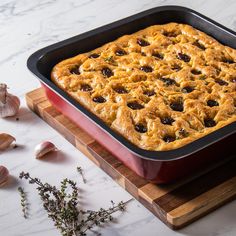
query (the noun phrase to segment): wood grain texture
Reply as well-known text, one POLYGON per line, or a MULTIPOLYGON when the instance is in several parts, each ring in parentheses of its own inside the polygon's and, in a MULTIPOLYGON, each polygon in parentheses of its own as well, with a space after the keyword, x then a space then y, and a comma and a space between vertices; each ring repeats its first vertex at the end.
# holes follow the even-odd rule
POLYGON ((84 131, 55 109, 50 103, 45 96, 43 89, 40 88, 26 94, 26 100, 29 108, 65 137, 71 143, 83 153, 98 166, 102 169, 118 183, 131 194, 155 215, 161 219, 166 224, 173 229, 178 229, 194 221, 226 203, 236 198, 236 158, 233 158, 227 162, 210 170, 183 180, 173 184, 165 185, 159 185, 150 183, 138 176, 131 170, 125 166, 109 152, 84 131))

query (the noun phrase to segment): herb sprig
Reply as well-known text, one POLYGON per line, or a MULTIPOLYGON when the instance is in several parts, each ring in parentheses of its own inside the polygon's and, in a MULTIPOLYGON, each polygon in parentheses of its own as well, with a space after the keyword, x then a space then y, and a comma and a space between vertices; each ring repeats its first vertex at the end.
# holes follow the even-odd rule
POLYGON ((28 180, 30 184, 37 184, 37 190, 42 200, 44 209, 47 211, 49 218, 53 220, 54 224, 60 231, 63 236, 79 236, 77 235, 85 236, 89 230, 92 231, 93 227, 100 226, 108 222, 113 220, 112 214, 118 211, 124 211, 127 203, 133 199, 124 202, 122 201, 116 204, 111 200, 112 206, 107 209, 101 208, 97 211, 88 210, 84 210, 79 208, 79 190, 75 182, 67 178, 61 181, 61 185, 59 189, 58 188, 47 183, 43 183, 39 178, 32 178, 29 173, 21 172, 19 178, 28 180))
POLYGON ((26 193, 25 193, 23 188, 22 187, 18 187, 18 190, 20 194, 21 198, 21 202, 22 210, 24 218, 27 218, 27 213, 28 207, 27 208, 28 203, 27 205, 26 193))
POLYGON ((84 176, 83 169, 82 168, 78 166, 77 169, 77 171, 81 176, 84 184, 85 183, 87 182, 84 176))

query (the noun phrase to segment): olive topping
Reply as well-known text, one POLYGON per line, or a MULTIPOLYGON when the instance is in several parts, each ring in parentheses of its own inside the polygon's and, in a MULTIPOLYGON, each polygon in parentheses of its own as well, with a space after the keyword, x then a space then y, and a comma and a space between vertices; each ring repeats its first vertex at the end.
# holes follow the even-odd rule
POLYGON ((138 132, 143 133, 147 132, 147 127, 142 124, 136 124, 135 126, 135 130, 138 132))
POLYGON ((169 37, 176 37, 178 34, 177 33, 173 31, 169 31, 168 33, 168 31, 164 31, 163 34, 164 36, 169 37))
POLYGON ((97 103, 102 103, 106 102, 106 99, 101 96, 96 96, 98 97, 94 97, 92 100, 97 103))
POLYGON ((213 119, 209 118, 205 118, 207 119, 204 119, 204 123, 205 127, 213 127, 217 124, 216 123, 213 119))
POLYGON ((191 72, 192 74, 197 75, 201 74, 201 71, 194 69, 192 69, 191 72))
POLYGON ((154 70, 149 66, 144 66, 140 67, 140 69, 141 70, 147 73, 151 72, 154 70))
POLYGON ((115 91, 120 94, 123 94, 128 93, 127 90, 123 87, 116 87, 115 89, 114 87, 114 91, 115 91))
POLYGON ((87 91, 85 92, 89 91, 92 91, 92 87, 90 85, 86 84, 81 84, 81 88, 79 88, 83 91, 87 91))
POLYGON ((179 131, 179 135, 182 137, 184 137, 188 136, 188 132, 183 128, 182 127, 179 131))
POLYGON ((150 97, 151 96, 152 96, 156 94, 154 90, 146 90, 145 92, 144 90, 144 95, 146 95, 150 97))
POLYGON ((79 75, 80 74, 79 67, 77 64, 76 66, 74 66, 71 70, 70 68, 70 73, 73 74, 79 75))
POLYGON ((157 52, 158 53, 154 53, 151 55, 157 58, 162 59, 165 57, 163 55, 157 52))
POLYGON ((176 81, 174 79, 166 78, 160 78, 161 81, 165 83, 165 85, 169 86, 172 85, 176 85, 176 81))
POLYGON ((182 92, 185 93, 190 93, 195 89, 189 86, 185 86, 187 87, 182 88, 182 92))
POLYGON ((107 67, 104 67, 102 70, 102 74, 106 77, 108 78, 109 77, 113 76, 113 73, 111 69, 107 67))
POLYGON ((143 39, 139 38, 138 40, 137 38, 137 42, 140 46, 144 47, 150 45, 148 42, 143 39))
POLYGON ((229 84, 225 81, 221 79, 215 79, 215 82, 222 86, 227 85, 229 84))
POLYGON ((98 58, 100 55, 96 53, 94 53, 90 55, 89 58, 98 58))
POLYGON ((180 100, 179 102, 174 102, 170 104, 170 106, 172 110, 182 112, 184 108, 183 109, 183 104, 180 100))
POLYGON ((231 64, 235 63, 233 59, 228 58, 224 58, 223 57, 222 62, 229 64, 231 64))
POLYGON ((173 70, 177 71, 181 70, 181 66, 177 65, 179 64, 175 64, 170 68, 173 70))
POLYGON ((236 83, 236 77, 232 79, 231 78, 231 82, 236 83))
POLYGON ((184 61, 185 62, 189 62, 191 58, 187 55, 182 53, 178 53, 178 54, 177 58, 184 61))
POLYGON ((115 53, 117 56, 121 56, 126 55, 126 52, 124 50, 120 49, 118 49, 118 51, 117 49, 115 53))
POLYGON ((208 100, 207 103, 208 106, 211 107, 215 106, 219 106, 219 103, 217 101, 213 100, 208 100))
POLYGON ((175 137, 168 135, 167 135, 162 139, 167 143, 168 143, 172 142, 176 140, 175 137))
POLYGON ((201 50, 205 50, 206 49, 205 46, 197 41, 196 41, 192 44, 195 46, 201 49, 201 50))
POLYGON ((144 106, 135 101, 133 102, 129 102, 127 105, 128 107, 134 110, 138 110, 144 108, 144 106))
POLYGON ((161 118, 161 122, 166 125, 172 125, 172 124, 175 120, 173 118, 169 117, 163 117, 165 118, 161 118))

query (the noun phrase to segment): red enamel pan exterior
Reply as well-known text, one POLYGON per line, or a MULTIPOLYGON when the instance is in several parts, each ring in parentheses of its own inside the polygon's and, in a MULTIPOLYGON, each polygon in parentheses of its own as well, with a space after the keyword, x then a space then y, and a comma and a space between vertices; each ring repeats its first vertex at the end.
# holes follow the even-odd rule
POLYGON ((236 48, 236 34, 228 29, 190 9, 176 6, 166 6, 152 9, 99 28, 39 50, 29 57, 27 64, 29 70, 39 78, 49 100, 54 106, 92 136, 115 156, 127 166, 139 175, 150 181, 158 183, 166 183, 174 181, 182 177, 211 166, 236 154, 236 149, 234 146, 236 139, 236 122, 226 126, 206 136, 180 148, 168 151, 149 151, 141 149, 131 143, 122 136, 112 130, 101 120, 82 106, 67 94, 56 86, 50 79, 50 73, 54 65, 62 60, 96 48, 125 34, 129 34, 151 25, 172 22, 186 23, 207 33, 226 45, 236 48))

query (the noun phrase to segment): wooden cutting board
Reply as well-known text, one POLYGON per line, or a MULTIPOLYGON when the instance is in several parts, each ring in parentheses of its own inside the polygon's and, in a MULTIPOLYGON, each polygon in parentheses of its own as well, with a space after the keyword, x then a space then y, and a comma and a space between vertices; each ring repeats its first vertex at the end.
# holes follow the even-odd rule
POLYGON ((159 185, 150 183, 138 176, 119 161, 98 143, 92 137, 82 130, 75 124, 63 115, 52 106, 45 96, 43 89, 40 88, 26 94, 26 100, 29 108, 65 137, 71 143, 83 153, 98 166, 102 169, 155 215, 166 224, 173 229, 178 229, 190 223, 203 216, 231 200, 236 199, 236 158, 233 158, 220 166, 216 167, 197 175, 176 183, 167 185, 159 185))

